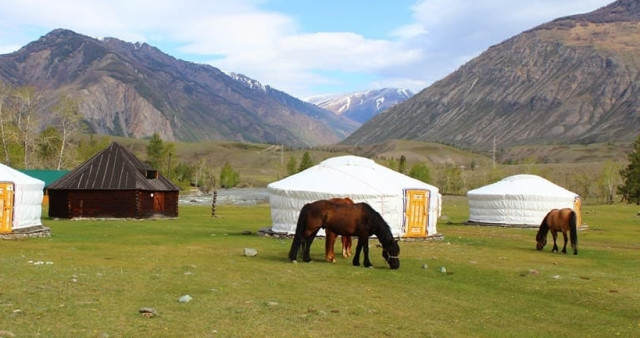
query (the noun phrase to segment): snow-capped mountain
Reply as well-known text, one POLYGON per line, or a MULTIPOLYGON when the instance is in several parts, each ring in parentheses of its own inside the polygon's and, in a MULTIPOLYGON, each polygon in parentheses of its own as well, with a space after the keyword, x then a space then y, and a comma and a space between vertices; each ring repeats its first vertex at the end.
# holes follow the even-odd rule
POLYGON ((369 90, 364 92, 348 93, 350 94, 321 95, 305 98, 305 101, 312 103, 320 107, 333 112, 338 115, 344 116, 361 123, 365 123, 374 116, 383 111, 398 104, 403 102, 413 96, 415 93, 408 89, 388 88, 383 89, 369 90))
POLYGON ((232 72, 230 73, 226 73, 235 80, 243 83, 248 87, 252 89, 260 90, 266 93, 267 89, 263 84, 256 80, 248 77, 242 74, 232 72))

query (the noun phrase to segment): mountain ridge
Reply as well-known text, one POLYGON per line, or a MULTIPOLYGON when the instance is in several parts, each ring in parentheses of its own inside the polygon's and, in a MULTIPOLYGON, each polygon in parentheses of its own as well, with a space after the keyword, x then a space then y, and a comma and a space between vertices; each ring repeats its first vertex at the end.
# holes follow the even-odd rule
POLYGON ((373 118, 344 140, 342 144, 364 144, 379 143, 391 139, 404 139, 443 143, 470 149, 487 150, 496 144, 500 147, 528 144, 589 143, 634 140, 640 127, 640 47, 634 41, 640 40, 640 22, 635 11, 627 16, 619 13, 630 4, 635 8, 640 2, 636 1, 619 1, 576 18, 598 18, 598 23, 577 20, 572 17, 566 17, 524 32, 491 47, 450 74, 404 102, 373 118), (614 20, 621 17, 626 20, 614 20))
MULTIPOLYGON (((204 140, 228 140, 246 142, 283 144, 296 147, 335 143, 357 128, 360 124, 307 103, 268 86, 262 91, 255 91, 244 81, 238 81, 215 67, 179 60, 146 43, 132 43, 113 38, 94 39, 65 29, 56 29, 13 53, 0 55, 0 78, 13 86, 30 85, 43 92, 44 101, 50 104, 60 95, 75 95, 80 99, 80 109, 91 132, 121 136, 143 138, 157 132, 165 140, 199 141, 204 140)), ((48 106, 39 113, 45 117, 48 106)), ((50 123, 51 118, 44 118, 43 123, 50 123)))

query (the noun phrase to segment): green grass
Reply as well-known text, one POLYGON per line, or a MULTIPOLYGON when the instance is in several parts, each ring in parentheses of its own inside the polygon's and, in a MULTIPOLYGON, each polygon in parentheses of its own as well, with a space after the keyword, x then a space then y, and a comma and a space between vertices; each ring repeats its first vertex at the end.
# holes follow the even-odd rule
POLYGON ((579 256, 550 253, 549 245, 542 253, 535 250, 535 230, 461 225, 469 215, 465 198, 446 198, 443 205, 446 217, 437 226, 446 239, 435 242, 401 242, 401 269, 390 270, 371 240, 373 269, 351 266, 350 261, 341 258, 334 264, 323 262, 323 241, 317 240, 312 247, 313 263, 290 264, 286 258, 291 241, 257 236, 257 230, 271 225, 268 206, 246 207, 218 206, 218 218, 211 218, 209 207, 181 206, 178 220, 112 221, 43 220, 52 230, 52 238, 0 241, 0 328, 20 336, 104 336, 115 337, 148 336, 339 336, 532 336, 635 336, 640 328, 640 271, 637 267, 640 244, 640 221, 637 205, 584 206, 583 220, 590 228, 579 233, 579 256), (140 307, 154 307, 161 316, 145 319, 137 312, 140 307), (243 257, 243 248, 257 248, 257 257, 243 257), (194 298, 190 303, 178 303, 178 297, 188 294, 194 298), (440 273, 440 267, 445 267, 448 273, 440 273))

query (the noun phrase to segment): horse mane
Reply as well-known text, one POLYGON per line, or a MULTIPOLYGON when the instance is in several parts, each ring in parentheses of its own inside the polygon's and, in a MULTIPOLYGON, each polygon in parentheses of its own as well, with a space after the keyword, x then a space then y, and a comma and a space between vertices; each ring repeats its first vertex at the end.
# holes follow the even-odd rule
POLYGON ((536 236, 536 240, 539 241, 546 237, 548 233, 549 229, 549 227, 547 221, 548 216, 549 218, 550 213, 548 213, 544 218, 542 221, 536 236))
POLYGON ((380 214, 367 203, 362 203, 368 211, 372 218, 370 219, 372 232, 374 233, 382 245, 388 244, 394 241, 394 238, 389 225, 380 214))

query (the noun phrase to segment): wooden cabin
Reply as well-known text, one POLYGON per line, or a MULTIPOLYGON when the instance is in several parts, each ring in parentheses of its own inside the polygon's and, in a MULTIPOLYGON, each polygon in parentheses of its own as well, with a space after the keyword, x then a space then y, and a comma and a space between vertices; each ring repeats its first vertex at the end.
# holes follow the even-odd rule
POLYGON ((140 160, 128 150, 114 141, 105 149, 87 161, 53 183, 48 186, 49 198, 49 216, 53 218, 131 218, 178 217, 178 208, 179 188, 163 176, 155 169, 140 160))

